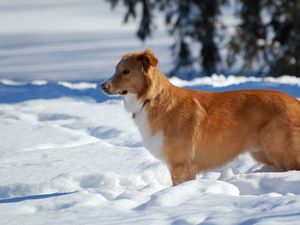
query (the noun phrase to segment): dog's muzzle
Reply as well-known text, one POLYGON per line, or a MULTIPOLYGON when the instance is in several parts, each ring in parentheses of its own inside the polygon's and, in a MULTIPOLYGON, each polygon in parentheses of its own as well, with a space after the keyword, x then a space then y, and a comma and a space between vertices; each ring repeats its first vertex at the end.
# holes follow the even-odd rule
POLYGON ((110 90, 110 84, 109 86, 108 82, 105 82, 101 84, 101 86, 102 90, 106 92, 110 90))
POLYGON ((116 92, 112 92, 111 89, 111 85, 109 81, 108 81, 104 82, 104 83, 100 85, 102 90, 108 95, 120 94, 121 95, 125 95, 129 92, 126 90, 124 90, 116 92))

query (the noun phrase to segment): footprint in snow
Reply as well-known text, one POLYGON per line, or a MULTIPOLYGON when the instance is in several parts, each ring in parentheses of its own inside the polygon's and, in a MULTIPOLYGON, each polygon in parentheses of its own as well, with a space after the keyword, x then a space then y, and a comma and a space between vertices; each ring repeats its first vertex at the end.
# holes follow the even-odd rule
POLYGON ((116 129, 104 126, 100 126, 98 127, 92 128, 88 128, 88 132, 90 135, 99 139, 110 139, 118 137, 121 133, 122 132, 116 129))

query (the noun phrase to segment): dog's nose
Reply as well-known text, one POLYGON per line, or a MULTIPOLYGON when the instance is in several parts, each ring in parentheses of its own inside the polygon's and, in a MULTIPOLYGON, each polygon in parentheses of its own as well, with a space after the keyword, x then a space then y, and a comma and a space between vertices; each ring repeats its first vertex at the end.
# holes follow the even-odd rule
POLYGON ((108 83, 106 82, 105 82, 101 84, 101 88, 104 90, 108 90, 110 87, 108 83))

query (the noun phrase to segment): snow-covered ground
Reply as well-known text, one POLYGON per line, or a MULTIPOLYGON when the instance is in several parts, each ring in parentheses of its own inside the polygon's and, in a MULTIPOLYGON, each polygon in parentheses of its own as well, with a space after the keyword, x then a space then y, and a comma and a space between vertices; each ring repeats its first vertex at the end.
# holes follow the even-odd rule
MULTIPOLYGON (((129 114, 124 109, 121 99, 106 99, 94 83, 52 83, 34 82, 30 84, 1 80, 0 93, 7 95, 1 99, 0 110, 0 138, 1 142, 0 157, 0 224, 26 224, 30 225, 41 224, 160 224, 182 225, 189 224, 244 224, 289 224, 294 225, 300 223, 300 175, 299 171, 279 172, 273 168, 263 167, 252 160, 248 154, 242 155, 230 164, 212 171, 200 173, 196 180, 172 187, 169 173, 165 165, 153 157, 142 145, 140 135, 129 114), (37 87, 32 96, 26 97, 26 92, 30 92, 33 87, 37 87), (5 101, 14 98, 14 102, 5 101), (94 92, 100 94, 95 97, 94 92), (43 91, 50 92, 44 95, 43 91), (18 96, 24 96, 18 100, 18 96)), ((198 88, 215 90, 238 89, 247 87, 270 88, 291 92, 300 97, 300 82, 298 78, 286 77, 275 79, 240 78, 215 76, 211 78, 203 78, 188 82, 177 79, 171 80, 178 85, 186 85, 190 88, 198 88)))
MULTIPOLYGON (((0 199, 0 225, 44 225, 60 224, 67 225, 110 224, 189 225, 194 224, 243 225, 258 224, 262 225, 289 224, 293 225, 300 224, 300 175, 299 171, 279 172, 273 168, 263 167, 255 162, 245 153, 226 166, 199 174, 196 180, 172 187, 169 173, 165 165, 154 158, 142 145, 139 133, 132 121, 131 115, 125 112, 121 99, 105 97, 97 87, 101 81, 112 74, 114 66, 124 52, 139 50, 149 47, 154 50, 160 59, 160 66, 165 72, 170 69, 169 45, 172 41, 163 31, 157 31, 152 39, 143 44, 134 38, 134 25, 125 26, 121 24, 122 9, 111 12, 107 4, 98 0, 55 0, 51 1, 33 0, 0 0, 0 199)), ((279 78, 227 77, 214 75, 210 78, 200 78, 190 81, 184 81, 173 77, 172 82, 180 86, 211 91, 220 91, 249 88, 266 88, 280 90, 300 98, 300 79, 287 76, 279 78)))

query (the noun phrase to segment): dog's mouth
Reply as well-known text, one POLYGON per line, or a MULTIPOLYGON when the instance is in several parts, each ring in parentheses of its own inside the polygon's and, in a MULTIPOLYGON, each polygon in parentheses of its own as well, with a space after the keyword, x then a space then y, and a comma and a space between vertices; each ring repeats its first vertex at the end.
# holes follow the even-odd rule
POLYGON ((114 95, 125 95, 129 92, 126 90, 115 92, 113 92, 109 90, 103 90, 105 94, 109 96, 114 95))
POLYGON ((123 91, 118 92, 118 94, 123 95, 125 95, 129 92, 127 90, 123 90, 123 91))

